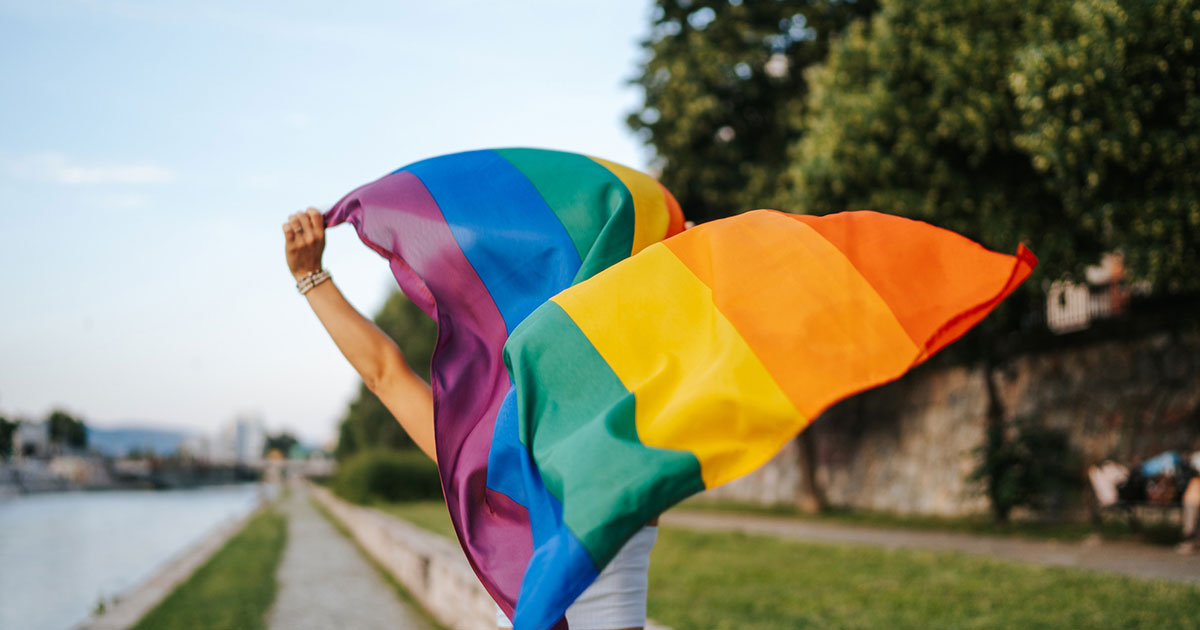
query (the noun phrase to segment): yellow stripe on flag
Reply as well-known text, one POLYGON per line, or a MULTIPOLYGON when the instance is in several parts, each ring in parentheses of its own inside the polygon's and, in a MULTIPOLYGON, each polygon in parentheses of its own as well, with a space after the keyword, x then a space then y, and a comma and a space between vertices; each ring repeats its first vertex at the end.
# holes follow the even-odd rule
POLYGON ((603 166, 617 176, 630 192, 634 200, 635 218, 634 233, 630 255, 636 254, 651 245, 662 240, 666 235, 670 219, 663 191, 658 182, 643 173, 622 165, 598 158, 590 158, 603 166))
POLYGON ((766 461, 807 424, 736 329, 714 305, 711 291, 662 243, 652 245, 635 258, 606 270, 582 285, 567 290, 552 299, 565 310, 636 400, 636 425, 639 441, 650 447, 690 451, 698 458, 705 487, 714 487, 748 473, 766 461))

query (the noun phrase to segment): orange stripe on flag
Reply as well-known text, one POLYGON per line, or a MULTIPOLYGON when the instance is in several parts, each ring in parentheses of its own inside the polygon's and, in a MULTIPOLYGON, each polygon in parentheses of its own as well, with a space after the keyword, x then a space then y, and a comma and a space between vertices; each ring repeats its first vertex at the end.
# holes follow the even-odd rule
POLYGON ((959 234, 922 222, 869 211, 859 211, 824 216, 792 215, 795 220, 810 226, 841 251, 888 304, 913 341, 923 349, 919 359, 924 359, 959 337, 980 320, 1030 274, 1037 261, 1029 250, 1021 246, 1016 257, 991 251, 959 234))
POLYGON ((811 419, 840 397, 895 378, 914 363, 919 351, 887 304, 843 254, 809 226, 789 215, 773 211, 758 211, 727 220, 702 225, 664 242, 704 284, 710 286, 717 309, 732 323, 801 414, 811 419))

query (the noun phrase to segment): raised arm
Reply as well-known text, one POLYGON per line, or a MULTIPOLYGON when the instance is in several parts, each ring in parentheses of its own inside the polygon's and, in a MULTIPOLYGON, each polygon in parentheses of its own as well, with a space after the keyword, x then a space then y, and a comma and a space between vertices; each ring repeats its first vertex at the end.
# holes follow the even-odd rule
MULTIPOLYGON (((359 374, 368 388, 376 395, 398 421, 420 449, 436 462, 436 450, 434 444, 433 404, 430 387, 409 368, 395 342, 349 304, 331 280, 325 280, 305 293, 309 304, 339 349, 359 374)), ((313 207, 306 211, 292 215, 283 226, 288 267, 297 281, 320 270, 324 244, 324 224, 322 214, 313 207)))

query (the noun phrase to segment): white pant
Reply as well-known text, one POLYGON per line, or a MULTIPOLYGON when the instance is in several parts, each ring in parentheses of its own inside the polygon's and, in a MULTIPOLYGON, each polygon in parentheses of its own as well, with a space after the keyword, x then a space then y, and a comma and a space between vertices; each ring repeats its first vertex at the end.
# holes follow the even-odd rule
MULTIPOLYGON (((647 525, 637 532, 621 549, 595 580, 566 611, 566 617, 571 630, 608 630, 624 628, 642 627, 645 623, 648 580, 649 555, 657 536, 657 527, 647 525)), ((496 612, 498 628, 512 628, 512 623, 498 606, 496 612)))

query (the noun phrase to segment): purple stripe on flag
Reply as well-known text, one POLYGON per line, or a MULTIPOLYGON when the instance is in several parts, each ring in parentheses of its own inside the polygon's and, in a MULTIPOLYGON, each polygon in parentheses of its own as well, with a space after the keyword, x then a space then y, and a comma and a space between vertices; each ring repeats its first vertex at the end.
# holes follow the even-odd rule
POLYGON ((448 506, 469 559, 487 565, 473 567, 492 595, 507 604, 509 614, 532 550, 527 510, 507 497, 486 488, 486 470, 497 411, 511 384, 501 356, 508 330, 498 308, 453 235, 433 197, 417 177, 410 172, 396 172, 349 194, 327 213, 328 226, 348 221, 355 225, 363 241, 390 260, 393 273, 405 294, 438 322, 438 339, 432 375, 439 468, 448 506), (487 514, 485 503, 492 513, 487 524, 472 521, 471 514, 487 514), (440 316, 440 312, 453 313, 453 318, 440 316))

